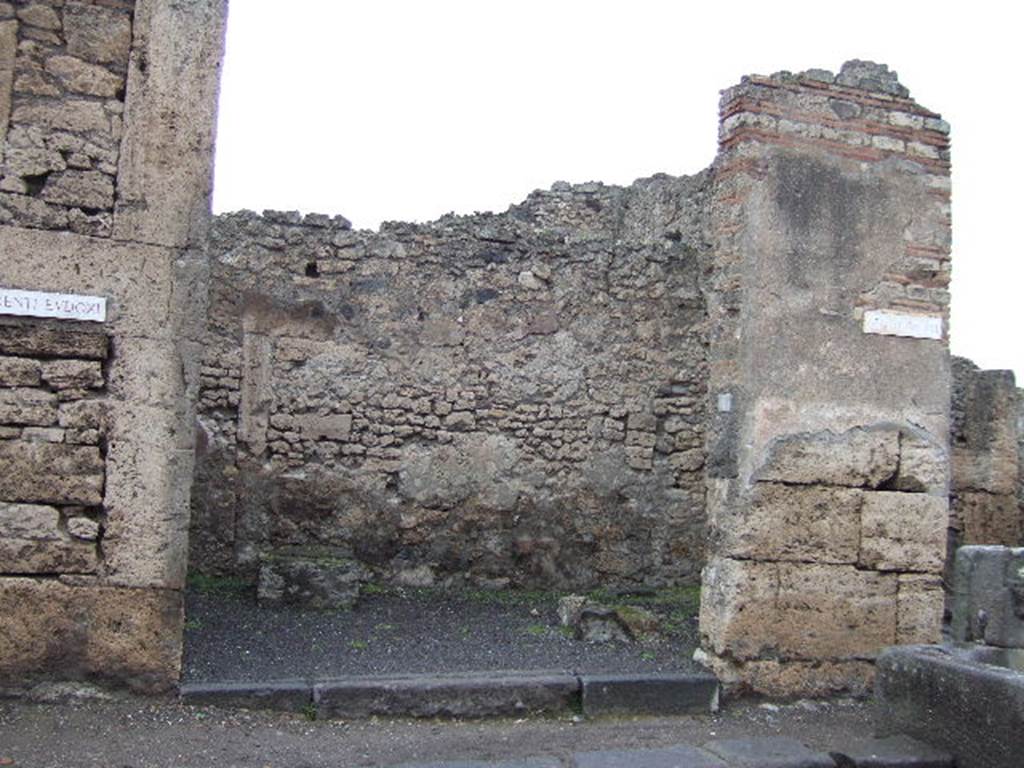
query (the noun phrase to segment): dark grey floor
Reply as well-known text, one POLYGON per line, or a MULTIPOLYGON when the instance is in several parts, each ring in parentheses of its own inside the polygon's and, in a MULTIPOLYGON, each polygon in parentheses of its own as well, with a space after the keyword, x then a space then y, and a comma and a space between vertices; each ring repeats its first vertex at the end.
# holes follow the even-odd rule
POLYGON ((558 621, 555 595, 527 593, 446 592, 439 590, 408 590, 365 596, 352 611, 323 612, 259 608, 250 594, 192 590, 187 595, 183 682, 224 681, 254 681, 370 675, 502 671, 555 670, 576 674, 689 671, 697 668, 690 659, 697 642, 697 621, 690 607, 651 599, 648 607, 663 616, 661 639, 654 642, 590 644, 566 636, 558 621))

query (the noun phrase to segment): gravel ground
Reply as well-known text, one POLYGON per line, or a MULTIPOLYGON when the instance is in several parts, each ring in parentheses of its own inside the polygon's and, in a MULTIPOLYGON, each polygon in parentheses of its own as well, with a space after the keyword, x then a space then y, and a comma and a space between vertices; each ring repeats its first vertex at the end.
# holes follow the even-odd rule
POLYGON ((352 611, 317 612, 282 608, 259 608, 248 594, 190 590, 187 596, 183 682, 244 681, 346 676, 527 670, 563 671, 576 674, 685 671, 697 669, 691 658, 697 643, 697 621, 684 593, 677 592, 617 598, 622 603, 641 604, 662 617, 660 639, 634 643, 586 643, 567 636, 557 618, 557 596, 547 593, 488 592, 457 592, 434 590, 405 590, 365 596, 352 611))
POLYGON ((573 751, 659 747, 682 743, 699 745, 711 739, 779 735, 793 737, 817 749, 826 751, 838 744, 867 737, 872 731, 869 705, 852 701, 804 702, 789 706, 745 704, 731 706, 716 715, 670 718, 622 718, 579 721, 572 718, 483 721, 410 721, 404 720, 310 721, 298 715, 184 706, 169 700, 118 697, 103 701, 86 700, 57 704, 37 704, 21 701, 0 701, 0 765, 35 768, 358 768, 366 766, 390 766, 409 761, 467 759, 490 760, 549 755, 566 760, 573 751))

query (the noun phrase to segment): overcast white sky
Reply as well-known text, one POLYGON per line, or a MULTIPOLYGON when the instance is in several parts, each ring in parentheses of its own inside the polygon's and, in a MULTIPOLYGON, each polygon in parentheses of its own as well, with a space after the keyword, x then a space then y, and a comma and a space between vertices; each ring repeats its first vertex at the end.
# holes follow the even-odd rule
POLYGON ((1020 13, 1015 4, 988 2, 722 2, 562 0, 359 0, 231 0, 227 54, 221 95, 214 210, 273 209, 345 214, 358 227, 375 227, 383 220, 430 220, 446 212, 500 211, 558 180, 623 184, 652 173, 692 174, 708 166, 715 155, 718 92, 746 74, 815 68, 837 70, 844 60, 861 57, 889 64, 920 103, 943 114, 953 127, 954 260, 952 349, 987 368, 1014 368, 1024 384, 1024 349, 1018 333, 1024 313, 1022 254, 1016 235, 1022 195, 1012 184, 1024 179, 1020 132, 1024 127, 1024 99, 1020 99, 1020 13))

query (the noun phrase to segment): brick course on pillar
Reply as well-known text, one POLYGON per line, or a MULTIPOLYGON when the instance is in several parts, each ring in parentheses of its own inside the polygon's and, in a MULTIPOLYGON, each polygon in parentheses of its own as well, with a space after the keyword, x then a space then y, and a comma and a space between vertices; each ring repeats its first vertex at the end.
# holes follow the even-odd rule
POLYGON ((708 451, 709 556, 704 572, 701 626, 704 659, 732 686, 778 696, 865 691, 872 680, 874 656, 887 644, 938 641, 943 607, 941 575, 945 552, 949 479, 949 410, 948 301, 950 226, 948 127, 938 115, 918 105, 887 67, 850 61, 837 77, 823 71, 749 78, 723 93, 712 219, 715 270, 709 295, 711 424, 708 451))

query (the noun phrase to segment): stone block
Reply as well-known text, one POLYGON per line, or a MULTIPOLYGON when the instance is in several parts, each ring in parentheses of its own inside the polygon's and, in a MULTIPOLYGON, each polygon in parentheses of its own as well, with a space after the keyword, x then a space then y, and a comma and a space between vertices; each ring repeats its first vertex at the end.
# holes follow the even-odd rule
POLYGON ((42 378, 50 386, 55 389, 95 389, 100 388, 105 384, 100 362, 84 360, 65 360, 50 360, 42 363, 42 378))
POLYGON ((177 684, 181 654, 182 606, 181 593, 176 591, 143 589, 121 589, 98 586, 73 586, 51 579, 13 578, 0 578, 0 646, 5 650, 0 656, 0 687, 15 688, 46 680, 77 680, 108 681, 147 693, 167 691, 177 684))
POLYGON ((113 177, 99 171, 89 170, 67 170, 51 174, 42 190, 41 198, 48 202, 68 206, 105 210, 113 208, 114 198, 114 184, 113 177))
POLYGON ((0 423, 13 425, 50 426, 57 423, 58 414, 56 398, 53 394, 40 389, 30 388, 11 388, 9 389, 0 389, 0 423))
POLYGON ((313 702, 312 684, 308 681, 287 680, 253 683, 227 683, 205 682, 184 684, 180 688, 180 697, 183 703, 192 706, 243 707, 249 709, 261 709, 302 713, 306 712, 313 702))
MULTIPOLYGON (((0 325, 0 353, 7 355, 35 357, 71 357, 95 360, 107 359, 109 342, 107 336, 101 331, 84 331, 58 326, 33 325, 0 325)), ((5 252, 9 251, 9 244, 6 244, 5 252)))
POLYGON ((982 491, 957 491, 951 500, 954 514, 962 527, 961 543, 967 545, 994 545, 1016 547, 1024 544, 1024 516, 1015 493, 990 493, 982 491))
POLYGON ((572 755, 571 762, 572 768, 622 768, 626 765, 635 768, 730 768, 727 764, 719 758, 705 751, 689 745, 681 745, 671 747, 577 752, 572 755))
POLYGON ((775 698, 791 698, 796 696, 815 697, 827 697, 841 695, 866 696, 871 692, 874 676, 874 664, 866 661, 800 661, 758 660, 738 662, 709 656, 706 660, 720 680, 724 690, 755 694, 775 698))
POLYGON ((45 70, 55 77, 70 91, 108 99, 115 98, 124 87, 126 81, 102 66, 91 64, 73 56, 58 55, 48 58, 45 63, 45 70))
POLYGON ((18 22, 14 20, 0 21, 0 146, 5 145, 8 130, 14 74, 14 68, 17 52, 18 43, 17 38, 18 22))
POLYGON ((101 102, 82 99, 65 98, 59 101, 22 103, 12 110, 11 123, 28 124, 36 124, 55 131, 66 131, 89 132, 100 134, 106 137, 113 137, 111 119, 101 102))
POLYGON ((190 3, 188 14, 163 3, 138 3, 133 18, 134 45, 145 48, 146 56, 132 57, 128 72, 125 129, 118 172, 118 195, 113 234, 114 239, 179 247, 198 241, 205 229, 210 203, 216 103, 225 28, 226 3, 220 0, 190 3), (181 83, 188 83, 189 98, 183 100, 181 83))
POLYGON ((941 641, 945 594, 942 580, 940 576, 928 574, 900 574, 897 601, 897 630, 896 643, 901 644, 918 644, 937 643, 941 641))
POLYGON ((98 567, 98 556, 95 544, 74 539, 61 531, 59 510, 49 506, 0 503, 0 562, 5 573, 19 574, 94 573, 98 567))
POLYGON ((41 380, 40 373, 40 365, 38 361, 30 358, 8 357, 0 357, 0 387, 31 387, 38 386, 41 380))
POLYGON ((859 563, 862 567, 885 571, 941 572, 945 560, 948 514, 948 504, 944 497, 915 493, 878 491, 865 493, 861 516, 862 521, 859 563))
POLYGON ((945 447, 931 443, 925 436, 905 432, 900 433, 899 447, 900 455, 898 472, 893 487, 900 491, 929 493, 937 495, 946 495, 950 480, 950 457, 945 447))
POLYGON ((895 646, 879 656, 875 698, 876 735, 882 737, 903 734, 949 752, 958 767, 1019 768, 1024 750, 1024 677, 1018 672, 972 661, 963 653, 945 646, 895 646))
POLYGON ((574 676, 566 674, 534 675, 516 675, 471 677, 418 675, 396 678, 352 678, 324 681, 314 685, 314 697, 318 716, 347 718, 379 716, 432 717, 470 717, 519 716, 529 713, 558 712, 568 710, 579 693, 579 683, 574 676))
POLYGON ((953 757, 949 753, 907 736, 899 735, 883 738, 862 737, 858 738, 846 737, 831 745, 830 754, 836 762, 836 768, 955 768, 953 757))
POLYGON ((726 507, 715 515, 715 528, 720 540, 720 552, 726 556, 743 559, 841 563, 854 563, 857 559, 860 536, 860 510, 863 492, 857 489, 787 485, 766 482, 754 484, 749 503, 726 507))
POLYGON ((712 674, 682 674, 663 673, 657 674, 613 675, 581 675, 583 713, 587 716, 611 715, 673 715, 715 712, 718 707, 718 680, 712 674))
POLYGON ((61 21, 60 17, 52 7, 43 3, 33 3, 18 9, 17 15, 20 20, 26 24, 37 27, 41 29, 54 30, 60 30, 61 26, 61 21))
POLYGON ((404 763, 393 768, 564 768, 562 761, 553 757, 533 757, 529 758, 506 760, 451 760, 404 763))
POLYGON ((773 631, 777 623, 775 603, 779 585, 778 564, 735 560, 713 555, 703 569, 699 625, 703 640, 702 646, 720 656, 727 655, 737 658, 757 658, 772 642, 773 631))
POLYGON ((316 440, 321 438, 338 441, 347 441, 351 433, 352 423, 352 414, 333 414, 325 416, 310 415, 298 416, 295 420, 305 439, 316 440))
POLYGON ((897 624, 896 601, 898 584, 896 575, 867 572, 848 566, 789 564, 779 564, 779 590, 776 604, 777 618, 772 638, 762 635, 764 647, 775 647, 780 654, 790 659, 872 659, 880 649, 895 642, 897 624))
POLYGON ((104 463, 97 447, 11 440, 0 442, 0 465, 6 469, 0 476, 0 499, 12 501, 96 505, 103 502, 104 476, 104 463))
POLYGON ((89 430, 103 430, 107 427, 108 415, 108 407, 106 402, 102 400, 77 400, 60 404, 58 420, 61 427, 66 429, 89 430))
POLYGON ((187 557, 187 533, 189 517, 189 497, 195 456, 188 447, 193 435, 174 414, 161 409, 129 406, 113 402, 110 423, 107 457, 107 487, 104 504, 107 515, 104 548, 109 578, 118 585, 181 588, 184 582, 187 557))
POLYGON ((357 560, 326 550, 315 551, 287 552, 265 554, 261 559, 257 592, 257 597, 261 605, 293 605, 319 610, 349 609, 354 605, 359 596, 362 581, 368 576, 357 560))
POLYGON ((757 480, 804 484, 816 484, 875 488, 896 475, 899 458, 899 434, 897 429, 854 429, 838 434, 830 432, 790 435, 778 438, 767 448, 765 460, 755 474, 757 480))
POLYGON ((955 563, 953 615, 951 631, 953 639, 960 642, 983 642, 990 645, 1013 648, 1024 648, 1024 549, 993 546, 964 546, 957 551, 955 563))
POLYGON ((64 9, 63 23, 68 52, 72 55, 93 63, 113 65, 122 72, 127 65, 132 38, 130 14, 112 8, 77 2, 68 2, 64 9))
POLYGON ((713 557, 705 568, 701 605, 700 626, 705 649, 717 655, 746 661, 776 655, 791 660, 817 659, 871 659, 880 648, 895 642, 897 575, 861 571, 847 565, 760 563, 713 557))
POLYGON ((802 743, 787 737, 744 737, 746 738, 717 739, 703 744, 702 748, 722 759, 732 768, 835 768, 835 764, 829 755, 812 750, 802 743))

